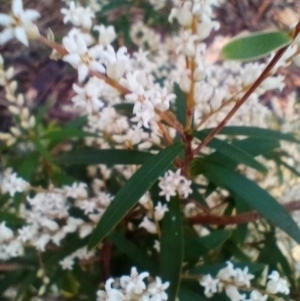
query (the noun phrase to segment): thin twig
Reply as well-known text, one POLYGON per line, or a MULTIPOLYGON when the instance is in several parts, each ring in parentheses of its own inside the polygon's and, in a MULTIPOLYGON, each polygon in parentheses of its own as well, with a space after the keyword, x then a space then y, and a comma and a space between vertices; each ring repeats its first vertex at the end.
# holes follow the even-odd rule
MULTIPOLYGON (((196 216, 188 218, 189 220, 192 224, 213 225, 224 226, 228 225, 232 225, 243 224, 253 222, 264 217, 261 214, 256 211, 251 211, 249 212, 248 212, 233 216, 224 216, 204 214, 200 214, 196 216)), ((282 206, 289 212, 300 210, 300 200, 296 201, 292 201, 282 206)))

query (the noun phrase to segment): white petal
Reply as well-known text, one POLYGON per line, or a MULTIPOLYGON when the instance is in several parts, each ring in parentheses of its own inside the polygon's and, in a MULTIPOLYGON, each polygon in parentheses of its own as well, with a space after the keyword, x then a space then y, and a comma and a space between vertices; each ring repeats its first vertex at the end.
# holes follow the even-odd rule
POLYGON ((94 60, 91 64, 91 69, 95 71, 97 71, 101 73, 105 73, 105 69, 103 65, 95 61, 94 60))
POLYGON ((23 15, 26 19, 27 21, 31 20, 29 21, 34 21, 38 19, 40 17, 40 13, 38 11, 31 9, 27 9, 27 10, 23 12, 23 15))
POLYGON ((77 68, 80 63, 81 60, 79 55, 77 54, 68 54, 63 57, 63 61, 70 63, 74 68, 77 68))
POLYGON ((22 0, 13 0, 12 5, 12 10, 15 15, 22 15, 23 13, 23 4, 22 0))
POLYGON ((87 66, 83 64, 79 66, 78 71, 78 80, 79 82, 83 82, 86 78, 89 72, 89 70, 87 66))
POLYGON ((5 27, 8 26, 13 23, 13 19, 9 15, 0 13, 0 25, 5 27))
POLYGON ((0 45, 4 44, 11 39, 14 38, 14 32, 12 28, 8 28, 4 30, 0 33, 0 45))
POLYGON ((20 27, 16 27, 14 31, 15 35, 16 38, 26 46, 28 47, 29 45, 26 33, 24 28, 20 27))

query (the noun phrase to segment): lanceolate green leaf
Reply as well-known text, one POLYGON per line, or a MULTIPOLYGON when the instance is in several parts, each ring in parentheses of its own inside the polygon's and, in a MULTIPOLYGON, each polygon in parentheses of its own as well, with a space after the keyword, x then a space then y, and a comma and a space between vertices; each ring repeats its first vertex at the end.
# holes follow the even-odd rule
POLYGON ((230 237, 232 232, 228 230, 217 230, 206 236, 200 238, 192 239, 186 239, 185 241, 184 250, 185 260, 190 261, 198 261, 199 257, 204 255, 208 253, 210 251, 216 249, 221 245, 230 237))
POLYGON ((177 118, 183 126, 186 122, 186 94, 182 91, 177 83, 175 84, 174 85, 174 92, 176 95, 176 114, 177 118))
POLYGON ((291 42, 291 38, 288 34, 284 32, 275 31, 273 32, 258 32, 250 34, 246 36, 240 37, 235 38, 223 47, 221 51, 221 55, 224 59, 233 60, 249 60, 258 59, 263 57, 269 54, 273 51, 277 50, 287 45, 291 42))
POLYGON ((158 268, 157 270, 158 265, 156 261, 155 261, 146 253, 144 251, 121 235, 115 232, 112 232, 109 236, 109 240, 122 252, 123 252, 141 268, 148 271, 152 276, 158 274, 158 268))
POLYGON ((207 161, 201 160, 198 167, 207 178, 214 183, 222 187, 226 188, 234 194, 241 200, 245 202, 255 209, 265 217, 292 237, 296 242, 300 243, 300 231, 298 226, 287 211, 266 191, 261 188, 254 182, 248 179, 244 176, 233 170, 225 168, 207 161))
POLYGON ((169 211, 165 216, 162 222, 162 228, 160 261, 160 274, 164 280, 169 281, 170 285, 168 291, 168 301, 175 301, 179 288, 183 260, 183 247, 184 243, 183 236, 183 230, 181 214, 180 200, 177 196, 171 199, 169 206, 169 211))
MULTIPOLYGON (((209 144, 208 146, 213 148, 226 157, 239 163, 241 163, 258 170, 259 171, 263 172, 267 172, 267 171, 266 167, 257 161, 249 154, 245 151, 239 148, 234 145, 230 144, 225 141, 219 140, 221 139, 214 138, 209 144)), ((199 132, 195 134, 195 138, 196 137, 200 139, 204 139, 206 135, 200 132, 199 132)))
MULTIPOLYGON (((300 143, 300 140, 296 138, 293 134, 289 133, 283 133, 273 130, 256 127, 238 126, 227 126, 222 129, 218 134, 219 135, 240 136, 248 136, 254 138, 264 139, 269 140, 282 140, 291 142, 300 143)), ((203 130, 197 132, 197 135, 208 135, 213 129, 214 128, 211 128, 203 130)))
POLYGON ((207 298, 204 297, 198 294, 187 287, 182 285, 180 288, 179 292, 178 296, 179 295, 180 300, 193 301, 207 301, 207 298))
POLYGON ((47 133, 40 138, 43 139, 48 139, 52 140, 59 141, 66 139, 77 138, 94 137, 98 137, 99 136, 94 133, 85 132, 79 129, 67 127, 63 128, 54 130, 47 133))
POLYGON ((109 165, 122 164, 135 164, 139 165, 142 164, 149 159, 153 157, 152 154, 140 151, 134 150, 110 149, 106 149, 102 150, 90 148, 84 148, 84 149, 67 152, 59 155, 54 158, 55 162, 65 165, 86 165, 105 164, 109 165))
POLYGON ((143 166, 131 177, 117 194, 112 203, 105 212, 98 224, 96 228, 93 232, 88 244, 88 248, 92 249, 106 237, 122 219, 134 206, 144 194, 166 170, 177 156, 183 149, 183 144, 175 144, 163 150, 145 162, 143 166))

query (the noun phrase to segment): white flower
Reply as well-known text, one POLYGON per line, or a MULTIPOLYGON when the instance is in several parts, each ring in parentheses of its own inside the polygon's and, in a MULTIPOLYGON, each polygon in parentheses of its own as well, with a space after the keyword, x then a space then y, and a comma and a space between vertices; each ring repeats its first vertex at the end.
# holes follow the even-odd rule
POLYGON ((169 211, 169 210, 166 204, 164 205, 161 204, 161 202, 158 202, 157 206, 153 209, 155 209, 154 213, 154 217, 156 221, 158 221, 162 220, 166 212, 169 211))
POLYGON ((82 238, 83 238, 87 236, 93 231, 94 227, 92 225, 88 224, 84 224, 80 226, 79 231, 79 237, 82 238))
POLYGON ((27 35, 32 35, 36 36, 38 34, 38 30, 36 26, 31 22, 39 19, 40 15, 37 11, 30 9, 24 11, 23 6, 22 0, 12 0, 12 13, 9 15, 0 13, 0 25, 6 27, 0 34, 0 44, 4 44, 9 40, 15 37, 26 46, 29 46, 27 35))
POLYGON ((217 31, 220 27, 220 23, 216 21, 211 20, 211 18, 206 15, 203 15, 201 18, 201 22, 198 27, 197 32, 199 39, 202 40, 208 37, 213 29, 217 31))
POLYGON ((130 276, 122 276, 120 279, 120 283, 122 288, 128 293, 138 294, 142 294, 145 290, 146 289, 146 285, 143 280, 145 278, 149 276, 149 274, 148 272, 144 272, 140 274, 138 273, 136 268, 134 267, 132 267, 130 276))
POLYGON ((72 270, 73 268, 74 262, 75 264, 73 256, 69 256, 63 259, 64 260, 59 261, 59 263, 61 266, 63 270, 72 270))
POLYGON ((281 92, 285 85, 284 81, 285 77, 283 75, 279 75, 277 76, 267 77, 258 88, 262 90, 262 94, 263 93, 268 90, 277 89, 279 89, 281 92))
POLYGON ((69 9, 63 8, 62 7, 61 12, 64 16, 63 22, 66 24, 66 23, 70 22, 75 26, 81 26, 86 29, 90 29, 92 25, 92 20, 95 16, 94 12, 93 12, 89 6, 85 8, 81 6, 77 5, 77 7, 74 1, 69 2, 69 9))
POLYGON ((245 294, 240 294, 237 288, 238 287, 236 287, 232 285, 227 285, 225 288, 225 292, 228 297, 231 301, 240 301, 245 300, 246 296, 245 294))
POLYGON ((106 282, 105 287, 105 291, 101 290, 100 289, 97 293, 97 301, 121 301, 125 300, 125 297, 119 290, 111 288, 111 284, 115 281, 112 279, 108 279, 106 282))
POLYGON ((157 229, 155 223, 150 220, 149 219, 148 217, 144 217, 143 221, 140 223, 139 228, 145 228, 148 232, 152 234, 156 234, 157 233, 157 229))
POLYGON ((119 81, 126 71, 128 71, 130 67, 130 62, 129 57, 127 54, 127 48, 125 47, 124 46, 118 49, 117 54, 115 51, 112 46, 109 45, 103 55, 106 60, 105 65, 106 63, 106 72, 108 77, 116 81, 119 81))
POLYGON ((93 29, 99 32, 99 44, 104 45, 102 46, 106 47, 112 43, 116 38, 117 36, 115 30, 113 26, 109 26, 105 27, 104 25, 98 25, 93 27, 93 29))
POLYGON ((104 105, 103 101, 99 99, 102 95, 105 83, 101 80, 96 77, 93 77, 89 79, 89 80, 85 85, 84 87, 81 87, 76 84, 73 84, 73 90, 78 94, 71 99, 74 103, 76 107, 84 108, 87 112, 88 114, 92 114, 94 112, 98 112, 104 105))
POLYGON ((254 275, 248 273, 248 267, 245 267, 242 271, 240 268, 236 268, 235 271, 236 272, 234 280, 236 285, 239 286, 243 286, 250 287, 250 280, 254 278, 254 275))
POLYGON ((233 264, 229 261, 226 262, 227 266, 219 271, 217 275, 217 278, 221 279, 219 280, 230 281, 228 282, 232 281, 236 274, 236 270, 234 269, 233 264))
POLYGON ((190 187, 192 183, 192 181, 184 178, 177 186, 177 190, 180 197, 184 199, 185 199, 189 196, 188 195, 192 193, 193 191, 190 187))
POLYGON ((9 228, 6 226, 6 222, 2 222, 0 225, 0 242, 7 241, 13 238, 14 236, 13 231, 9 228))
POLYGON ((37 233, 37 231, 38 231, 36 227, 32 225, 26 225, 28 226, 24 226, 20 229, 18 229, 18 233, 19 233, 18 239, 20 240, 24 243, 33 239, 37 233))
POLYGON ((21 242, 17 240, 13 240, 15 241, 11 241, 7 246, 6 250, 10 257, 15 257, 22 256, 24 254, 24 250, 23 246, 21 242))
POLYGON ((258 291, 257 290, 253 290, 250 294, 250 299, 246 300, 249 301, 266 301, 268 299, 268 295, 267 294, 263 295, 258 291))
POLYGON ((23 192, 28 189, 29 185, 26 181, 19 177, 18 177, 16 173, 12 173, 12 170, 9 169, 4 172, 4 176, 0 188, 1 186, 2 193, 9 193, 12 198, 14 196, 16 192, 23 192))
POLYGON ((175 196, 176 192, 183 198, 187 198, 190 193, 192 193, 192 189, 190 188, 191 182, 191 181, 186 179, 185 177, 180 174, 182 170, 178 169, 175 174, 174 172, 170 170, 165 173, 164 177, 160 177, 159 180, 159 187, 163 190, 158 194, 164 196, 165 196, 167 201, 169 201, 171 196, 175 196))
POLYGON ((266 291, 272 294, 274 294, 281 293, 287 295, 290 293, 290 288, 289 290, 288 284, 286 280, 280 277, 279 273, 277 271, 273 271, 268 277, 269 281, 268 280, 266 291))
POLYGON ((178 46, 177 45, 176 52, 178 53, 182 53, 187 56, 195 56, 196 52, 196 44, 195 42, 199 40, 199 37, 197 35, 193 35, 191 30, 189 28, 188 30, 184 30, 180 32, 180 36, 177 38, 175 38, 175 42, 176 42, 178 46))
POLYGON ((167 89, 165 86, 163 89, 155 90, 151 98, 151 100, 155 108, 156 108, 163 112, 168 110, 170 106, 170 102, 174 100, 176 97, 176 95, 172 93, 168 93, 167 89))
POLYGON ((154 110, 153 104, 150 101, 146 100, 140 100, 142 101, 137 101, 134 106, 133 112, 135 115, 135 117, 131 118, 131 121, 136 122, 138 127, 144 126, 145 128, 149 128, 149 124, 151 120, 152 121, 155 115, 154 110))
POLYGON ((86 198, 87 196, 87 184, 85 183, 74 182, 72 185, 73 186, 64 186, 64 191, 66 192, 66 196, 72 198, 76 199, 77 198, 86 198))
POLYGON ((156 250, 159 254, 160 250, 160 241, 156 240, 155 239, 153 248, 156 249, 156 250))
POLYGON ((199 283, 205 288, 204 293, 207 297, 211 297, 212 295, 218 291, 218 287, 219 279, 213 279, 209 273, 208 275, 206 275, 201 279, 199 283))
POLYGON ((60 246, 61 241, 66 237, 66 233, 62 230, 57 232, 51 237, 52 242, 58 246, 60 246))
POLYGON ((47 244, 51 239, 51 236, 48 234, 43 234, 34 242, 34 246, 35 246, 37 250, 41 251, 45 251, 45 248, 47 244))
POLYGON ((78 218, 68 217, 67 224, 63 227, 63 231, 66 233, 72 233, 76 231, 79 226, 83 223, 83 220, 82 220, 78 218))
POLYGON ((168 282, 162 283, 162 281, 160 277, 156 277, 155 282, 150 284, 148 288, 148 292, 149 292, 151 296, 149 300, 154 301, 159 301, 168 300, 168 296, 166 292, 166 289, 169 287, 170 283, 168 282))
POLYGON ((91 199, 87 200, 85 200, 81 202, 80 203, 79 208, 83 210, 85 215, 87 215, 91 213, 95 213, 94 212, 96 208, 97 207, 95 202, 91 199))
POLYGON ((102 46, 98 45, 88 48, 86 39, 83 33, 81 33, 77 28, 73 28, 66 37, 63 38, 63 44, 65 48, 69 53, 63 57, 63 60, 71 64, 74 68, 78 69, 78 81, 83 82, 88 75, 90 69, 91 70, 96 71, 101 73, 105 73, 105 69, 102 63, 98 61, 102 54, 102 46))
POLYGON ((174 18, 176 18, 181 26, 186 27, 191 25, 192 23, 193 18, 192 11, 192 5, 191 1, 187 1, 183 3, 183 5, 179 8, 172 8, 171 12, 168 18, 169 22, 172 22, 174 18))

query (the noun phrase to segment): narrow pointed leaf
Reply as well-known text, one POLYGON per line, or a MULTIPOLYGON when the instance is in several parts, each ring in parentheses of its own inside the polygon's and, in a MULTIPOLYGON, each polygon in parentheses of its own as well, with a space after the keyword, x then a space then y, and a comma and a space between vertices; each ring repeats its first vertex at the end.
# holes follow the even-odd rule
POLYGON ((121 235, 115 232, 112 232, 109 236, 109 240, 122 252, 123 252, 141 268, 147 271, 153 276, 158 274, 157 266, 158 266, 157 262, 153 260, 150 256, 137 246, 133 243, 121 235))
POLYGON ((214 183, 222 187, 226 188, 239 198, 239 200, 246 202, 248 204, 293 238, 296 242, 300 243, 300 231, 298 226, 291 216, 270 194, 255 183, 244 176, 233 170, 225 168, 207 161, 201 160, 198 167, 207 178, 214 183))
POLYGON ((116 195, 111 205, 107 209, 92 234, 88 244, 89 250, 93 248, 103 240, 135 205, 136 205, 139 200, 149 189, 154 183, 166 170, 177 156, 183 149, 183 144, 175 144, 163 150, 145 162, 143 166, 131 177, 116 195))
POLYGON ((182 285, 180 288, 179 292, 178 296, 179 295, 180 300, 195 301, 207 301, 207 298, 204 297, 199 294, 198 294, 187 287, 182 285))
POLYGON ((241 37, 237 37, 232 40, 222 48, 221 52, 221 56, 225 59, 230 60, 247 60, 247 61, 261 58, 287 45, 291 42, 291 38, 288 34, 284 32, 275 31, 273 32, 258 32, 250 34, 246 36, 241 37))
POLYGON ((174 85, 174 92, 176 95, 176 101, 175 99, 176 105, 176 115, 179 122, 183 125, 185 125, 186 121, 186 94, 182 91, 177 83, 175 84, 174 85))
POLYGON ((179 197, 175 197, 170 200, 169 206, 169 210, 165 216, 162 222, 161 252, 160 274, 165 281, 169 281, 170 285, 168 289, 168 301, 175 301, 179 288, 183 259, 183 247, 184 243, 183 236, 183 230, 181 214, 180 201, 179 197))
MULTIPOLYGON (((208 146, 213 148, 226 157, 236 162, 244 164, 257 170, 261 172, 267 172, 267 168, 264 165, 257 161, 249 154, 245 151, 239 148, 234 145, 230 144, 225 141, 219 140, 221 139, 214 138, 209 144, 208 146)), ((204 139, 206 135, 202 133, 199 132, 195 134, 196 137, 202 140, 204 139)))
POLYGON ((59 155, 54 158, 55 162, 65 165, 88 165, 105 164, 109 165, 124 164, 135 164, 139 165, 142 164, 153 156, 153 154, 135 150, 111 149, 106 149, 102 150, 90 148, 84 148, 84 149, 67 152, 59 155))

